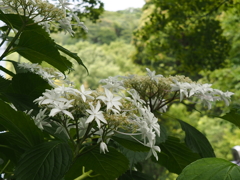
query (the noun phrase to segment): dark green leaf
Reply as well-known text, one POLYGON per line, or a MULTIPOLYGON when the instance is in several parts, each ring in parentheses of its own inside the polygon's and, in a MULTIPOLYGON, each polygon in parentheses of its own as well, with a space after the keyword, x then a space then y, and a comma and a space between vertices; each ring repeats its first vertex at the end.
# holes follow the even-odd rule
POLYGON ((150 150, 150 148, 143 145, 138 142, 130 137, 129 137, 125 135, 118 135, 120 134, 113 136, 112 139, 124 147, 130 150, 135 151, 141 152, 145 152, 150 150))
POLYGON ((87 71, 88 73, 88 69, 87 68, 83 63, 81 59, 77 54, 78 53, 74 53, 57 44, 55 44, 56 48, 69 56, 74 59, 78 62, 78 64, 82 65, 87 71))
POLYGON ((30 147, 26 146, 24 142, 22 142, 21 138, 20 138, 12 133, 10 132, 4 132, 0 133, 0 152, 2 153, 12 161, 12 162, 17 163, 18 159, 19 161, 20 156, 24 151, 30 147))
POLYGON ((175 173, 180 174, 183 169, 189 164, 194 161, 200 158, 200 157, 198 154, 194 153, 189 149, 187 147, 184 143, 180 143, 178 138, 173 137, 169 136, 166 142, 161 144, 160 143, 161 153, 158 153, 158 161, 154 160, 155 161, 161 165, 165 167, 171 172, 175 173))
POLYGON ((43 142, 43 136, 41 130, 40 131, 34 123, 34 122, 29 116, 22 112, 18 111, 16 111, 13 109, 7 104, 1 100, 0 101, 0 110, 1 108, 0 115, 0 124, 3 126, 10 132, 15 136, 16 136, 21 143, 27 148, 29 148, 41 142, 43 142))
MULTIPOLYGON (((117 151, 116 149, 109 147, 109 151, 104 154, 100 152, 99 145, 98 147, 93 149, 89 151, 88 152, 89 148, 86 149, 86 153, 77 158, 73 165, 68 172, 65 178, 71 180, 76 178, 82 175, 82 168, 85 167, 85 172, 88 172, 89 170, 93 170, 92 176, 93 175, 98 175, 92 179, 97 180, 112 180, 118 177, 125 172, 128 168, 128 161, 125 156, 117 151)), ((88 178, 91 179, 93 178, 88 178)))
POLYGON ((72 66, 72 63, 62 56, 60 54, 55 46, 55 44, 52 40, 37 32, 33 31, 24 31, 21 35, 20 37, 19 44, 10 51, 13 52, 18 52, 19 54, 33 63, 39 63, 39 64, 43 61, 44 61, 50 64, 56 68, 60 71, 63 72, 67 70, 70 70, 72 66))
POLYGON ((17 14, 4 14, 1 10, 0 13, 0 20, 1 20, 11 27, 12 27, 18 30, 28 30, 35 31, 42 35, 46 38, 51 39, 49 35, 42 27, 42 26, 35 23, 34 22, 32 19, 28 19, 27 17, 21 16, 17 14), (22 20, 25 19, 25 26, 22 20), (26 26, 26 24, 32 24, 30 25, 26 26), (22 29, 23 27, 24 26, 24 29, 22 29))
POLYGON ((160 137, 156 136, 156 144, 158 144, 162 143, 166 141, 168 136, 167 133, 167 131, 164 125, 161 124, 160 127, 160 137))
POLYGON ((145 160, 148 154, 148 152, 142 152, 132 151, 123 147, 120 147, 120 150, 122 153, 123 154, 128 158, 130 164, 129 165, 131 170, 133 166, 139 162, 141 162, 145 160))
POLYGON ((20 73, 25 73, 29 72, 29 71, 23 68, 19 68, 18 64, 20 64, 18 62, 11 60, 3 60, 11 63, 12 63, 14 67, 15 71, 17 74, 20 73))
POLYGON ((119 176, 118 180, 153 180, 153 179, 152 177, 137 171, 128 171, 120 177, 119 176))
POLYGON ((200 132, 197 129, 185 122, 180 120, 178 120, 180 123, 182 128, 185 132, 185 142, 186 144, 193 152, 198 153, 199 153, 201 157, 215 157, 215 154, 213 149, 207 138, 200 132))
POLYGON ((47 126, 44 126, 44 131, 51 135, 57 139, 63 141, 68 142, 69 139, 65 132, 56 133, 56 129, 60 126, 56 125, 56 123, 52 122, 51 125, 51 127, 47 126))
POLYGON ((37 105, 33 102, 36 98, 40 97, 45 90, 47 89, 51 89, 52 87, 44 80, 38 75, 31 73, 19 73, 21 74, 16 74, 12 79, 12 81, 8 81, 8 88, 1 92, 2 96, 8 99, 8 101, 12 102, 17 109, 20 110, 25 111, 23 110, 37 109, 37 105), (9 82, 11 82, 10 86, 9 82))
POLYGON ((240 167, 226 160, 218 158, 205 158, 196 161, 187 166, 182 172, 177 179, 178 180, 239 180, 240 174, 240 167))
POLYGON ((57 141, 53 141, 49 142, 46 142, 38 145, 34 147, 25 153, 21 158, 17 167, 16 168, 15 175, 16 179, 21 180, 60 180, 64 175, 69 168, 72 161, 72 152, 70 148, 67 143, 65 143, 57 141))
POLYGON ((230 122, 234 124, 240 128, 240 115, 236 109, 232 109, 230 112, 221 117, 219 117, 230 122))

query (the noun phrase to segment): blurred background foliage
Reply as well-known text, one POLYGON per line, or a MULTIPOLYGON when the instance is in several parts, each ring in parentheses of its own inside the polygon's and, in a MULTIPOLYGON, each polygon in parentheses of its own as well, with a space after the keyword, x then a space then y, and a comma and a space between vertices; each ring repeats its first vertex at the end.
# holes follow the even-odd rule
MULTIPOLYGON (((106 11, 93 20, 84 17, 83 19, 89 31, 86 35, 81 31, 77 32, 75 37, 71 37, 61 32, 52 34, 55 40, 71 51, 79 54, 89 71, 89 76, 86 72, 83 67, 74 65, 74 71, 69 74, 70 79, 75 82, 78 87, 82 84, 93 89, 98 87, 99 80, 109 76, 133 74, 144 74, 147 67, 165 76, 179 74, 190 76, 193 80, 197 80, 202 83, 212 83, 214 88, 236 93, 232 98, 231 107, 238 106, 240 102, 240 0, 201 0, 196 1, 178 0, 146 0, 145 6, 141 9, 127 9, 122 11, 110 12, 106 11)), ((217 157, 232 160, 231 148, 236 145, 240 145, 240 130, 232 124, 216 117, 224 114, 229 111, 229 107, 223 108, 224 104, 218 102, 211 111, 206 108, 191 102, 185 101, 182 103, 176 102, 168 108, 168 112, 163 116, 159 116, 160 122, 165 125, 169 135, 173 135, 180 138, 183 142, 184 134, 176 118, 180 119, 190 124, 202 132, 208 138, 214 149, 217 157)), ((142 171, 151 174, 154 179, 169 180, 175 179, 177 176, 168 172, 166 169, 155 163, 149 161, 145 161, 136 166, 141 166, 142 171)), ((17 56, 13 54, 8 58, 19 60, 17 56)), ((24 61, 22 57, 19 61, 24 61)))

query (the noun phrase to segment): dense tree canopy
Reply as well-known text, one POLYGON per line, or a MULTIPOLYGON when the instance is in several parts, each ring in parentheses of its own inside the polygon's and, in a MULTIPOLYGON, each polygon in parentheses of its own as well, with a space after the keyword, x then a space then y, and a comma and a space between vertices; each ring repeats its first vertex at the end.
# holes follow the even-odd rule
POLYGON ((223 37, 223 29, 221 25, 221 21, 223 14, 234 6, 234 2, 231 0, 222 1, 210 0, 196 1, 174 0, 148 0, 143 9, 142 21, 138 29, 134 33, 134 44, 136 48, 136 51, 133 58, 136 63, 144 65, 153 65, 161 69, 161 73, 169 74, 175 72, 186 72, 191 74, 195 74, 203 69, 213 70, 218 68, 223 67, 225 61, 228 56, 230 48, 230 43, 224 35, 223 37))

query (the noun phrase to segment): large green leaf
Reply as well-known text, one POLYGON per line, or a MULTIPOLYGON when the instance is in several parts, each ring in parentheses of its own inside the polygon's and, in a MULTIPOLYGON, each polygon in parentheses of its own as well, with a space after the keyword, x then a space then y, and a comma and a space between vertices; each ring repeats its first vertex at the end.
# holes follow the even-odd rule
POLYGON ((20 111, 16 111, 13 109, 7 104, 1 100, 0 101, 0 124, 5 127, 8 131, 12 133, 12 135, 16 136, 17 140, 21 142, 23 147, 28 148, 40 143, 43 142, 43 137, 42 133, 34 123, 34 122, 29 116, 24 113, 20 111))
POLYGON ((232 109, 231 111, 224 115, 225 116, 219 117, 230 122, 234 124, 240 128, 240 114, 236 109, 232 109))
POLYGON ((226 160, 218 158, 205 158, 196 161, 187 166, 182 172, 177 179, 178 180, 239 180, 240 178, 240 167, 226 160))
POLYGON ((185 132, 185 142, 188 147, 194 152, 199 153, 201 157, 215 157, 215 154, 213 149, 207 138, 199 131, 197 129, 185 122, 180 120, 178 120, 180 123, 182 128, 185 132))
POLYGON ((0 20, 1 20, 7 24, 9 26, 14 28, 18 30, 28 30, 35 31, 39 33, 45 37, 45 38, 50 39, 51 39, 49 35, 42 27, 42 26, 35 23, 34 22, 33 20, 28 18, 24 16, 21 16, 17 14, 4 14, 0 9, 0 20), (25 19, 25 23, 21 20, 25 19), (27 24, 32 24, 27 26, 26 26, 27 24), (25 27, 24 28, 24 29, 21 28, 25 27))
POLYGON ((72 152, 68 144, 58 141, 53 141, 49 142, 46 142, 38 145, 34 147, 25 153, 21 158, 17 167, 16 166, 15 176, 17 180, 60 180, 64 175, 69 168, 71 163, 72 163, 72 152))
POLYGON ((156 136, 156 144, 158 144, 162 143, 166 141, 168 136, 167 134, 167 130, 165 126, 162 124, 160 124, 160 137, 156 136))
POLYGON ((138 142, 130 137, 129 136, 117 134, 117 135, 111 137, 112 139, 124 147, 130 150, 135 151, 141 152, 145 152, 150 150, 150 148, 143 145, 138 142))
POLYGON ((139 152, 130 150, 123 147, 121 147, 119 148, 122 153, 123 154, 128 158, 129 162, 130 169, 131 169, 135 166, 134 165, 145 160, 148 154, 148 152, 139 152))
POLYGON ((78 53, 74 53, 63 47, 58 44, 55 44, 55 47, 62 52, 66 54, 77 61, 78 63, 79 64, 83 66, 87 71, 88 73, 88 69, 87 68, 83 63, 81 59, 77 54, 78 53))
POLYGON ((124 173, 128 168, 128 161, 125 156, 116 150, 116 149, 109 147, 109 151, 104 154, 100 152, 99 147, 98 147, 91 150, 88 148, 86 150, 81 156, 77 158, 73 165, 70 169, 65 178, 65 179, 70 180, 74 179, 82 175, 82 168, 85 167, 85 171, 93 170, 92 176, 93 175, 98 175, 93 178, 89 178, 89 179, 98 180, 112 180, 118 177, 124 173))
POLYGON ((171 172, 175 173, 180 174, 183 169, 189 164, 194 161, 200 158, 199 154, 194 153, 189 149, 187 147, 184 143, 180 143, 178 138, 173 137, 169 136, 166 142, 161 144, 160 143, 161 153, 158 153, 158 160, 157 162, 154 158, 153 160, 161 165, 165 167, 171 172))
POLYGON ((56 68, 60 71, 63 72, 72 68, 72 63, 65 58, 65 57, 61 56, 58 50, 55 46, 55 45, 54 41, 48 38, 45 38, 45 36, 35 31, 25 31, 21 34, 20 39, 18 45, 14 47, 11 51, 12 52, 18 52, 19 54, 27 59, 33 63, 39 63, 39 64, 43 61, 44 61, 50 64, 56 68))
POLYGON ((38 75, 31 73, 19 73, 21 74, 16 74, 12 79, 12 81, 6 81, 7 88, 2 88, 4 89, 0 92, 3 99, 8 99, 8 101, 14 104, 16 108, 23 111, 25 110, 36 109, 37 105, 33 103, 34 100, 42 95, 43 91, 44 93, 46 89, 51 89, 52 87, 44 80, 38 75))

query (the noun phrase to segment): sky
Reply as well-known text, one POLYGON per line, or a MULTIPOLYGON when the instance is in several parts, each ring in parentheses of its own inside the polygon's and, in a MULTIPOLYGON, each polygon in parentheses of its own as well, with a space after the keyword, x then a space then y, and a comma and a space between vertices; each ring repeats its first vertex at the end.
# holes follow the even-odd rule
POLYGON ((131 7, 136 8, 142 8, 142 7, 145 3, 145 1, 143 0, 101 0, 104 4, 105 10, 110 11, 112 11, 123 10, 131 7))

